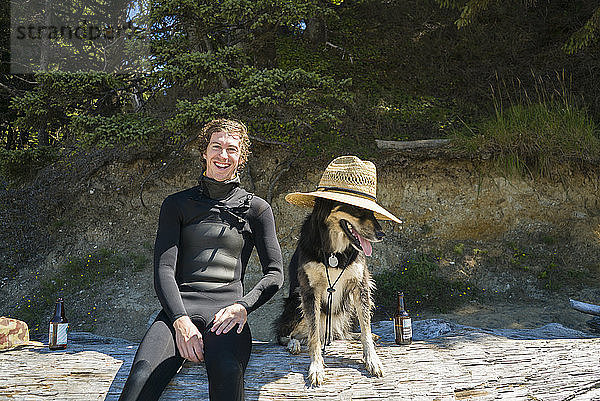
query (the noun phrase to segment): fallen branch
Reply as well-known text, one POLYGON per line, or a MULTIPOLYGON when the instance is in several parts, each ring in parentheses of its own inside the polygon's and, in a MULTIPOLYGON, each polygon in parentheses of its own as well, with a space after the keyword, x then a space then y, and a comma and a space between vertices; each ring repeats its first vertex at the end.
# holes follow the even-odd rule
POLYGON ((18 91, 17 90, 6 85, 0 82, 0 87, 4 89, 10 93, 13 94, 18 93, 18 91))
POLYGON ((425 140, 405 141, 391 141, 381 140, 375 139, 378 148, 383 149, 409 150, 413 149, 434 148, 442 147, 450 143, 452 141, 449 139, 429 139, 425 140))
POLYGON ((352 65, 353 63, 353 55, 343 48, 332 43, 328 41, 326 41, 325 44, 326 45, 331 47, 342 52, 342 58, 343 60, 347 53, 349 55, 349 59, 352 65))
POLYGON ((572 308, 576 310, 584 313, 593 315, 598 316, 600 316, 600 306, 592 304, 582 302, 571 299, 570 300, 570 304, 572 308))

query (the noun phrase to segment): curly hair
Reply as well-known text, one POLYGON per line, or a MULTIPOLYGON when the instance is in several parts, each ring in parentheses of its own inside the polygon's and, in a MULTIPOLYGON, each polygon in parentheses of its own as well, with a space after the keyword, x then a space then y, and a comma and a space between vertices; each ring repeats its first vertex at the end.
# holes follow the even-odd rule
MULTIPOLYGON (((199 135, 198 142, 198 149, 202 154, 206 151, 211 138, 212 134, 218 132, 225 132, 234 135, 239 135, 240 139, 240 153, 239 164, 237 170, 241 171, 247 161, 250 151, 250 141, 247 128, 242 122, 230 119, 216 119, 207 123, 202 129, 199 135)), ((202 163, 206 169, 206 161, 202 158, 202 163)))

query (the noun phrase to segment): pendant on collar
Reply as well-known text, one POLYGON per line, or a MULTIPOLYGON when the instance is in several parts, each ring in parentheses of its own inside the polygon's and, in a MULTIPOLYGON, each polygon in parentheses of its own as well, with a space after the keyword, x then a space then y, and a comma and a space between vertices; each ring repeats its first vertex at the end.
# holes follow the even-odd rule
POLYGON ((330 267, 334 267, 334 268, 338 266, 338 260, 336 256, 332 253, 329 257, 328 259, 328 263, 330 267))

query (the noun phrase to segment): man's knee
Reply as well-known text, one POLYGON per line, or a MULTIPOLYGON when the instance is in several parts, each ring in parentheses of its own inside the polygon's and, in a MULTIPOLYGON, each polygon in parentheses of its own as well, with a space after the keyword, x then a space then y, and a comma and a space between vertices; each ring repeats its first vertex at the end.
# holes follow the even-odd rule
POLYGON ((149 378, 152 373, 152 366, 148 361, 144 360, 138 360, 133 366, 130 375, 128 379, 134 384, 143 386, 147 382, 149 378))

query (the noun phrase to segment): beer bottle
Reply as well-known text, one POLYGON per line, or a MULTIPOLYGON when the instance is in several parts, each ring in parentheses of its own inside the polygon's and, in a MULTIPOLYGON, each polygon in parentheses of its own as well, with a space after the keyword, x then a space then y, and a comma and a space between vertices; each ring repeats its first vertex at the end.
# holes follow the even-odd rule
POLYGON ((403 292, 398 292, 397 297, 397 305, 396 312, 394 317, 395 335, 395 340, 396 344, 403 345, 410 344, 412 341, 412 330, 411 319, 408 313, 405 309, 404 304, 404 297, 403 292))
POLYGON ((58 298, 56 302, 55 312, 53 317, 50 321, 49 330, 49 350, 61 350, 66 348, 67 344, 67 334, 68 322, 65 316, 64 304, 62 298, 58 298))

